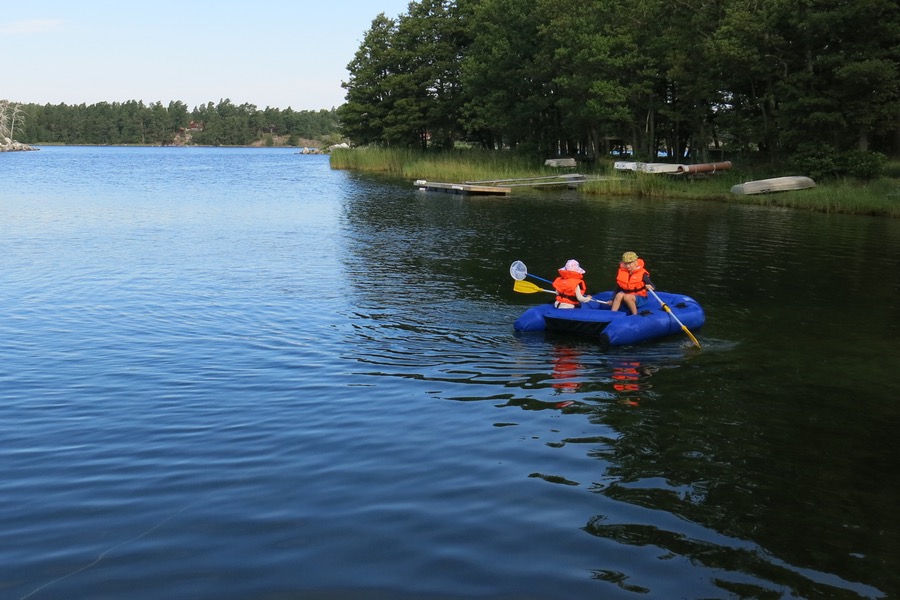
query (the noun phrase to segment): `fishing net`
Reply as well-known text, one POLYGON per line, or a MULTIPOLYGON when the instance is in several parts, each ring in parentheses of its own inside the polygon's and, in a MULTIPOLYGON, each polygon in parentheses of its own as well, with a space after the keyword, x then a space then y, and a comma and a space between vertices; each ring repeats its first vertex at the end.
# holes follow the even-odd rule
POLYGON ((510 274, 515 280, 519 281, 524 279, 527 275, 527 267, 522 261, 516 261, 511 264, 510 269, 510 274))

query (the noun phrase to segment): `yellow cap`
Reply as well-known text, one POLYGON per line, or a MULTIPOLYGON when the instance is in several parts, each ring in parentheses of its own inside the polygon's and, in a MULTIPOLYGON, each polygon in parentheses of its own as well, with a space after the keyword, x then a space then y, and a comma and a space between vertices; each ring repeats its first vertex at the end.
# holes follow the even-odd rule
POLYGON ((622 262, 627 264, 635 261, 639 258, 635 252, 627 251, 622 256, 622 262))

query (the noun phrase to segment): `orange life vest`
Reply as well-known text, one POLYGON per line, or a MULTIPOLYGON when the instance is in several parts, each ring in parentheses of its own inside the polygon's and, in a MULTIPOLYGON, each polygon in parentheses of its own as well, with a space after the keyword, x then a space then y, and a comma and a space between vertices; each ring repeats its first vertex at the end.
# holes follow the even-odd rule
POLYGON ((579 302, 575 291, 580 289, 582 295, 585 295, 586 289, 586 284, 583 280, 582 274, 572 271, 568 271, 559 269, 560 276, 555 279, 553 283, 553 287, 557 292, 556 301, 570 304, 578 306, 579 302))
POLYGON ((620 262, 616 280, 618 286, 626 292, 640 296, 647 296, 647 292, 645 284, 643 280, 645 275, 649 276, 649 272, 644 269, 644 260, 639 258, 637 261, 638 265, 631 273, 625 268, 624 263, 620 262))

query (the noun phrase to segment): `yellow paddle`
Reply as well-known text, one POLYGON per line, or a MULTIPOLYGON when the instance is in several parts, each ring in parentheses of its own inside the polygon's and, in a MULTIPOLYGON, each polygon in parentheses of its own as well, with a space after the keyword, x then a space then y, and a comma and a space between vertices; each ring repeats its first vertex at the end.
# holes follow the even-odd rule
MULTIPOLYGON (((533 283, 522 280, 516 280, 514 283, 514 291, 522 293, 528 293, 545 292, 554 294, 558 294, 556 291, 542 288, 533 283)), ((601 304, 609 304, 609 302, 591 298, 589 301, 597 302, 601 304)))
POLYGON ((689 337, 695 345, 699 348, 702 346, 700 344, 694 336, 689 330, 678 318, 665 303, 659 297, 653 289, 649 289, 650 293, 659 301, 663 309, 671 315, 689 337))
POLYGON ((514 283, 514 291, 522 293, 528 293, 545 292, 549 293, 556 294, 556 291, 542 288, 533 283, 522 280, 516 280, 514 283))

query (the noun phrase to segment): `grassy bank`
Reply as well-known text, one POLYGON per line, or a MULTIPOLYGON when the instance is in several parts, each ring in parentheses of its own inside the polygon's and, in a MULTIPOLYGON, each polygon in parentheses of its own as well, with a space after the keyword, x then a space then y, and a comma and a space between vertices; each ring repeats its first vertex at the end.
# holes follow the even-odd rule
POLYGON ((331 153, 331 168, 375 172, 382 172, 411 179, 426 179, 432 181, 451 182, 478 181, 529 177, 537 175, 558 174, 558 171, 546 171, 532 160, 509 153, 474 150, 465 150, 437 153, 429 153, 405 149, 365 148, 353 149, 334 148, 331 153))
MULTIPOLYGON (((900 217, 900 161, 889 163, 883 176, 872 181, 838 180, 820 182, 812 189, 748 196, 729 193, 732 186, 746 181, 799 173, 776 172, 764 173, 738 163, 730 170, 718 173, 705 179, 690 179, 674 176, 614 171, 611 159, 592 166, 580 165, 576 171, 589 176, 616 177, 610 180, 588 182, 580 187, 583 194, 591 196, 625 196, 655 198, 675 198, 785 207, 831 213, 900 217)), ((506 152, 464 150, 442 153, 429 153, 403 149, 361 148, 357 149, 335 149, 331 155, 331 168, 387 173, 400 177, 452 183, 558 175, 561 170, 545 167, 538 161, 506 152)))

